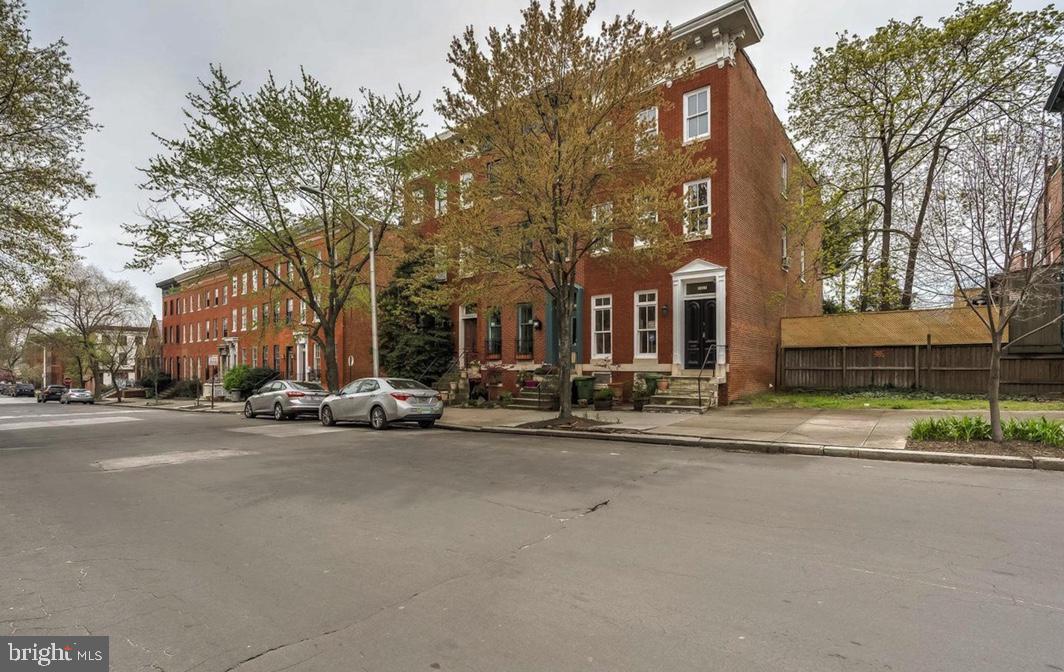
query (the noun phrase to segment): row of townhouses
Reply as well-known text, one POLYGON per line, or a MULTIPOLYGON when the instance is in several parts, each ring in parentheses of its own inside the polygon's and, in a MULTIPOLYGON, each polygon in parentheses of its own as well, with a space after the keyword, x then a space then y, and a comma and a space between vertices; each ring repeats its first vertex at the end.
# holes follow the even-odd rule
MULTIPOLYGON (((685 231, 686 249, 673 265, 612 270, 605 259, 589 259, 578 272, 575 357, 578 372, 608 374, 613 380, 630 383, 637 374, 696 375, 708 360, 707 377, 716 384, 721 403, 768 388, 774 382, 780 317, 818 314, 821 310, 821 289, 805 257, 819 246, 819 231, 802 240, 789 240, 783 225, 789 177, 800 161, 745 49, 762 40, 762 29, 747 0, 736 0, 675 27, 675 38, 686 42, 697 68, 687 80, 664 83, 664 97, 672 104, 666 114, 653 110, 659 134, 697 144, 699 153, 716 160, 716 173, 678 186, 696 212, 678 228, 698 222, 698 231, 685 231)), ((210 378, 213 366, 242 364, 271 366, 289 378, 318 379, 322 368, 321 354, 308 335, 314 327, 299 297, 278 293, 263 270, 219 265, 194 269, 159 283, 162 294, 162 368, 176 378, 210 378)), ((453 307, 454 351, 464 364, 494 363, 507 372, 503 383, 512 386, 521 372, 557 362, 557 328, 551 303, 540 290, 503 305, 465 305, 453 307)), ((363 312, 351 310, 343 317, 339 347, 340 384, 371 374, 369 321, 363 312)), ((459 190, 412 189, 428 229, 459 190)))

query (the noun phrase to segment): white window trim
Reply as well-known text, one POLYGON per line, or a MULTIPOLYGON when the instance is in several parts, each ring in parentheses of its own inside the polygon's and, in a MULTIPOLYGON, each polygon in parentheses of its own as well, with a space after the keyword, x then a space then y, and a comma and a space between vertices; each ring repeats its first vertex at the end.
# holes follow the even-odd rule
POLYGON ((592 358, 604 358, 613 356, 612 348, 613 342, 613 329, 614 321, 612 295, 608 294, 606 295, 597 295, 591 297, 591 318, 590 322, 591 332, 591 344, 592 358), (596 313, 601 310, 607 310, 607 308, 596 306, 597 299, 609 299, 609 305, 608 309, 610 313, 610 327, 609 331, 596 331, 596 313), (596 334, 600 334, 610 333, 611 352, 602 352, 598 351, 596 334))
POLYGON ((707 86, 683 93, 683 136, 685 144, 710 138, 711 132, 711 87, 707 86), (706 113, 707 119, 707 128, 706 133, 695 136, 688 136, 688 121, 691 117, 688 104, 691 97, 700 93, 706 91, 707 105, 706 113))
POLYGON ((786 155, 781 154, 780 159, 780 179, 781 195, 784 199, 788 198, 789 166, 789 161, 786 155))
POLYGON ((592 223, 597 227, 599 223, 599 218, 603 213, 610 218, 610 229, 608 239, 601 240, 596 248, 590 253, 594 256, 606 254, 610 251, 613 246, 614 241, 612 224, 613 210, 613 203, 608 201, 596 204, 592 208, 592 223))
POLYGON ((464 209, 468 208, 473 204, 469 198, 469 190, 472 185, 474 177, 472 172, 461 173, 459 180, 459 201, 460 207, 464 209))
POLYGON ((683 185, 684 211, 683 223, 684 235, 687 240, 707 239, 712 237, 713 220, 712 199, 712 178, 705 178, 688 182, 683 185), (689 188, 706 182, 707 188, 707 205, 708 217, 706 230, 703 232, 693 232, 687 230, 688 224, 688 217, 687 215, 689 208, 687 201, 687 196, 689 188))
POLYGON ((641 353, 640 349, 639 308, 654 305, 654 330, 656 347, 660 350, 660 334, 658 313, 659 307, 659 292, 655 289, 636 290, 633 295, 633 332, 634 338, 633 347, 634 359, 652 360, 657 361, 659 354, 658 350, 653 353, 641 353), (653 303, 641 302, 638 297, 642 294, 653 294, 654 298, 653 303))
POLYGON ((446 183, 436 184, 434 192, 434 208, 437 216, 445 215, 447 212, 448 187, 446 183))

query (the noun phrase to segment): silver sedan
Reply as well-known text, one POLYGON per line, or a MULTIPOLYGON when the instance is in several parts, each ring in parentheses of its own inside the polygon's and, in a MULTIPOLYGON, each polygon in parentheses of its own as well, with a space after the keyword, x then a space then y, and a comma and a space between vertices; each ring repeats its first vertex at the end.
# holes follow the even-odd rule
POLYGON ((61 395, 60 400, 61 404, 79 403, 86 404, 94 404, 94 398, 91 392, 86 389, 80 388, 70 388, 61 395))
POLYGON ((443 403, 439 394, 431 388, 414 380, 398 378, 365 378, 353 382, 344 387, 339 393, 330 395, 323 400, 319 415, 322 425, 331 426, 340 421, 368 422, 373 429, 383 430, 392 422, 417 422, 421 428, 430 428, 443 414, 443 403))
POLYGON ((320 405, 328 393, 318 383, 287 380, 277 380, 266 383, 247 399, 244 408, 244 417, 253 418, 260 414, 268 414, 278 421, 302 415, 310 415, 317 416, 320 405))

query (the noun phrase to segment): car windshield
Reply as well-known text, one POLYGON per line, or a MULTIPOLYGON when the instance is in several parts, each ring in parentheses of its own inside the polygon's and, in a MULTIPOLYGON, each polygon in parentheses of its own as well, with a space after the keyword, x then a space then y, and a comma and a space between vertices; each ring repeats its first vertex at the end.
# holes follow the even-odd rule
POLYGON ((410 379, 388 379, 387 382, 393 389, 406 389, 429 390, 433 389, 421 383, 410 379))
POLYGON ((290 382, 290 385, 296 390, 320 392, 325 390, 320 384, 305 382, 290 382))

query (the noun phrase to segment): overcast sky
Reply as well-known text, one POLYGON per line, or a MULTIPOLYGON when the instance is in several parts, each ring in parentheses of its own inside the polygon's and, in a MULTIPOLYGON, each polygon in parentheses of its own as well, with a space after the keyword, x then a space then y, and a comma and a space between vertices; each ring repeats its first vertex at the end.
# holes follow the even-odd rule
MULTIPOLYGON (((440 127, 431 104, 451 75, 444 59, 451 37, 472 23, 479 32, 487 26, 516 23, 525 0, 383 0, 28 0, 29 22, 35 42, 66 38, 76 77, 94 106, 94 120, 104 127, 86 140, 86 163, 98 187, 98 197, 77 207, 83 256, 109 274, 129 278, 158 311, 159 295, 154 283, 182 270, 176 262, 165 262, 148 274, 123 270, 130 251, 120 246, 122 222, 133 220, 146 199, 137 187, 140 167, 158 150, 151 133, 173 136, 181 131, 183 98, 207 72, 209 63, 218 63, 248 87, 257 87, 269 69, 282 81, 297 76, 300 65, 332 87, 336 93, 355 97, 360 86, 388 92, 401 83, 408 91, 420 91, 430 132, 440 127)), ((907 20, 919 14, 932 21, 952 11, 954 0, 822 0, 814 3, 795 0, 751 0, 766 36, 748 51, 779 114, 785 118, 791 64, 807 65, 813 47, 830 45, 841 30, 865 34, 892 18, 907 20)), ((637 17, 656 24, 681 23, 721 4, 723 0, 600 0, 597 12, 600 19, 635 10, 637 17)), ((1037 0, 1016 0, 1016 8, 1031 8, 1045 4, 1037 0)))

